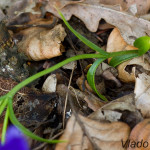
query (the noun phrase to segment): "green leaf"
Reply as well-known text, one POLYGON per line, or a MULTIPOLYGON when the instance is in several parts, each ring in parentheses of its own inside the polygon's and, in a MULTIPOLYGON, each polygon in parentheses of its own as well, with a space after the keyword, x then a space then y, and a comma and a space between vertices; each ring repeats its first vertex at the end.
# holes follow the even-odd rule
POLYGON ((61 12, 56 8, 59 14, 66 25, 75 35, 76 36, 85 44, 92 49, 96 51, 105 56, 106 56, 109 54, 106 52, 102 49, 87 39, 80 34, 71 27, 71 26, 67 21, 61 12))
POLYGON ((58 143, 65 142, 67 141, 54 140, 50 140, 42 138, 34 134, 22 125, 17 119, 14 113, 12 105, 12 100, 9 100, 8 104, 9 112, 9 117, 12 123, 20 129, 23 133, 31 138, 42 142, 51 143, 51 144, 54 143, 58 143))
POLYGON ((1 144, 4 144, 5 143, 6 133, 7 128, 8 124, 9 112, 8 106, 5 114, 5 116, 3 124, 2 133, 1 140, 1 144))
POLYGON ((100 94, 96 88, 95 83, 95 74, 96 70, 100 63, 101 63, 107 58, 100 58, 96 60, 93 64, 88 71, 87 76, 87 80, 92 89, 93 89, 102 100, 107 101, 106 97, 100 94))
POLYGON ((145 54, 149 49, 150 51, 150 37, 146 36, 142 36, 144 37, 141 37, 135 40, 134 45, 136 47, 139 49, 139 54, 141 55, 145 54))
POLYGON ((7 105, 9 99, 8 98, 4 98, 6 99, 3 99, 2 103, 0 105, 0 116, 2 113, 5 109, 5 108, 7 105))
POLYGON ((136 54, 134 53, 139 54, 138 51, 139 50, 124 50, 122 51, 114 52, 110 52, 108 56, 109 58, 113 57, 118 56, 129 54, 136 54))
POLYGON ((138 57, 140 55, 137 53, 128 53, 130 54, 125 54, 120 56, 116 56, 112 58, 109 64, 110 65, 114 67, 115 67, 123 62, 124 62, 131 59, 135 57, 138 57))

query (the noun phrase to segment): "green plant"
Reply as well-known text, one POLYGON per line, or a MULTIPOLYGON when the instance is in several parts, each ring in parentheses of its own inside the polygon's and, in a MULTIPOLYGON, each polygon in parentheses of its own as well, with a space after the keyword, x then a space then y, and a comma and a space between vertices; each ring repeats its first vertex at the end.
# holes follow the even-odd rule
POLYGON ((25 80, 17 85, 5 95, 1 97, 0 98, 0 116, 5 109, 6 107, 6 112, 4 121, 3 125, 2 136, 1 140, 3 144, 5 141, 5 137, 8 121, 8 119, 16 126, 26 135, 36 140, 49 143, 54 143, 63 142, 65 141, 53 140, 48 140, 40 137, 34 134, 27 129, 19 122, 15 116, 13 109, 13 103, 12 105, 14 95, 22 88, 28 84, 44 75, 49 73, 61 67, 66 64, 76 60, 91 58, 97 58, 97 59, 90 68, 87 74, 87 78, 89 83, 93 90, 97 93, 100 98, 106 101, 107 99, 102 95, 98 92, 95 86, 95 80, 94 78, 96 69, 100 63, 109 58, 112 58, 110 62, 110 64, 114 67, 125 61, 135 57, 141 56, 142 55, 148 51, 150 46, 150 37, 145 36, 140 38, 135 41, 134 45, 139 48, 139 50, 123 51, 110 53, 106 52, 96 45, 88 40, 73 29, 66 20, 60 11, 58 10, 59 13, 64 22, 69 29, 84 43, 92 49, 98 52, 98 54, 85 54, 72 57, 65 60, 53 66, 30 77, 25 80))

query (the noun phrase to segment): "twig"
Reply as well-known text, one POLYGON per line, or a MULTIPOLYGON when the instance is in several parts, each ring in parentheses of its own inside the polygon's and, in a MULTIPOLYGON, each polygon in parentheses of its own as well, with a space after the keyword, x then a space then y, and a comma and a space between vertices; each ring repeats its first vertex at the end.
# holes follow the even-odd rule
MULTIPOLYGON (((64 108, 63 117, 63 130, 65 126, 65 117, 67 104, 68 98, 68 91, 67 91, 66 95, 64 108)), ((68 86, 68 90, 69 90, 71 83, 72 78, 74 70, 76 66, 74 66, 74 68, 72 70, 70 77, 68 86)))

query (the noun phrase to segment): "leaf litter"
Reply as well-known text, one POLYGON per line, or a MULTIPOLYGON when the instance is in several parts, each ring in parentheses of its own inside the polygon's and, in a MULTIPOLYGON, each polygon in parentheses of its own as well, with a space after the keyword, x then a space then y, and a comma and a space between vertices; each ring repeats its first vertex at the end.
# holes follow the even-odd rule
MULTIPOLYGON (((103 102, 98 98, 89 86, 86 80, 87 69, 89 65, 93 63, 93 59, 72 63, 59 69, 52 74, 43 77, 28 87, 29 93, 23 91, 23 95, 16 94, 17 100, 14 105, 16 115, 23 125, 28 126, 29 129, 47 137, 52 138, 63 130, 61 118, 64 111, 64 103, 66 95, 68 91, 73 98, 68 97, 73 101, 74 109, 71 104, 67 104, 66 116, 65 120, 66 126, 64 132, 59 139, 68 141, 65 143, 57 144, 55 148, 50 148, 50 146, 44 145, 42 146, 48 149, 92 149, 96 148, 104 150, 118 150, 127 149, 122 146, 122 139, 124 143, 129 139, 140 140, 147 135, 146 131, 138 126, 145 123, 149 117, 149 68, 149 55, 147 52, 143 57, 135 58, 121 64, 114 70, 107 64, 98 68, 96 75, 96 84, 99 90, 108 96, 109 102, 103 102), (112 98, 112 95, 106 90, 109 88, 113 90, 117 90, 127 86, 131 82, 135 83, 135 87, 132 83, 132 90, 122 91, 120 97, 112 98), (70 88, 68 86, 71 70, 76 66, 73 76, 70 88), (50 129, 54 129, 52 134, 44 132, 46 128, 50 129), (135 138, 135 133, 143 132, 137 138, 135 138), (75 113, 74 108, 78 110, 75 113), (110 86, 108 87, 108 81, 110 86), (41 92, 42 88, 44 92, 41 92)), ((52 66, 65 58, 73 56, 80 53, 86 53, 86 47, 83 48, 74 36, 68 31, 60 20, 51 26, 50 26, 56 17, 59 17, 53 5, 57 6, 62 12, 67 20, 77 28, 82 33, 83 28, 89 29, 83 33, 86 35, 90 33, 90 41, 96 37, 100 47, 105 46, 106 51, 112 52, 117 51, 136 49, 132 46, 135 39, 141 36, 150 35, 150 24, 148 20, 143 19, 143 15, 147 15, 150 8, 149 1, 142 2, 138 0, 134 1, 97 1, 82 0, 78 1, 59 0, 51 1, 53 0, 25 1, 20 1, 16 0, 12 4, 9 0, 4 3, 0 2, 0 20, 6 17, 5 14, 8 15, 7 25, 11 30, 11 35, 14 39, 15 43, 15 51, 25 58, 23 63, 26 63, 28 67, 24 66, 23 70, 27 69, 28 74, 25 76, 29 76, 48 67, 52 66), (22 16, 26 18, 25 21, 19 21, 22 16), (20 22, 21 26, 17 26, 16 22, 20 22), (20 4, 18 8, 15 8, 16 4, 20 4), (47 18, 41 22, 40 18, 47 18), (51 12, 55 15, 53 19, 51 12), (104 18, 104 26, 102 24, 104 18), (67 42, 71 39, 72 42, 67 42), (108 39, 105 38, 109 35, 108 39)), ((1 95, 12 88, 12 83, 18 82, 17 78, 13 79, 17 81, 9 81, 8 75, 0 81, 1 95), (8 87, 3 84, 6 79, 8 83, 8 87)), ((39 143, 32 141, 32 148, 36 148, 39 143)), ((12 49, 7 49, 7 56, 12 49)), ((15 70, 13 76, 18 76, 15 70)), ((16 66, 16 69, 21 66, 16 66)))

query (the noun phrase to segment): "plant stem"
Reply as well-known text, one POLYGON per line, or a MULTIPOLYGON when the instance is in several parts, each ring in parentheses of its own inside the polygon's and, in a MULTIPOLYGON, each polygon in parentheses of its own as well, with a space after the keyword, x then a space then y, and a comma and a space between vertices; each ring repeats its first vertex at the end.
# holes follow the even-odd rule
POLYGON ((41 77, 42 76, 47 74, 65 65, 66 64, 67 64, 73 61, 82 59, 95 58, 106 58, 106 57, 100 54, 81 54, 83 55, 78 55, 67 59, 51 67, 36 74, 28 78, 17 85, 8 93, 8 96, 12 98, 16 93, 17 92, 23 87, 35 80, 41 77))
POLYGON ((5 139, 6 133, 8 122, 9 115, 9 111, 8 106, 7 108, 4 121, 3 126, 1 139, 1 143, 4 144, 5 143, 5 139))
POLYGON ((0 116, 1 114, 4 110, 8 102, 8 98, 7 98, 3 100, 0 106, 0 116))

